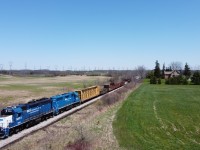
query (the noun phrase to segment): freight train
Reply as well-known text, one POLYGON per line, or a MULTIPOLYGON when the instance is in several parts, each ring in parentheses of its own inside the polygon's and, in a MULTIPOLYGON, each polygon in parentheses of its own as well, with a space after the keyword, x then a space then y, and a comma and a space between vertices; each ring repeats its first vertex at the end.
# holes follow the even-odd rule
POLYGON ((120 87, 127 83, 125 82, 122 82, 118 83, 112 83, 105 85, 102 87, 98 86, 94 86, 80 90, 53 96, 49 98, 44 98, 36 100, 33 100, 27 103, 23 104, 19 104, 15 106, 9 106, 1 110, 0 123, 0 138, 5 138, 13 134, 15 134, 24 129, 32 126, 51 117, 58 115, 64 111, 68 110, 80 104, 90 100, 91 99, 107 93, 120 87))

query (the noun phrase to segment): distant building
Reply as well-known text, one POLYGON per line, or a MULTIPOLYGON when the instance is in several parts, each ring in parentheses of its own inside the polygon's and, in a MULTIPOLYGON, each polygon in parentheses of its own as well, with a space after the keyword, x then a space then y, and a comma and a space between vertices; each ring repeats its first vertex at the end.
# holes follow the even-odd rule
POLYGON ((164 72, 165 78, 165 79, 169 79, 170 78, 179 76, 180 74, 178 71, 174 70, 172 71, 166 71, 164 72))

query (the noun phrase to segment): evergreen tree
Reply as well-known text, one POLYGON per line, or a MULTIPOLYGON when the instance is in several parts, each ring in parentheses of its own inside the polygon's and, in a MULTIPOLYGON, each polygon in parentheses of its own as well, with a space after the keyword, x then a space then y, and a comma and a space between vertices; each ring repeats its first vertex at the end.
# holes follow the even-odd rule
POLYGON ((183 85, 188 85, 188 81, 185 77, 183 80, 183 85))
POLYGON ((196 71, 193 75, 192 79, 191 77, 192 81, 191 79, 192 83, 194 83, 195 85, 199 85, 200 83, 200 75, 199 71, 196 71))
POLYGON ((155 76, 153 76, 152 78, 151 76, 150 83, 151 84, 157 84, 157 80, 155 76))
POLYGON ((146 78, 151 79, 154 75, 154 71, 149 71, 146 76, 146 78))
POLYGON ((155 64, 156 64, 154 71, 154 75, 156 78, 160 78, 161 74, 160 76, 160 64, 158 63, 158 59, 155 64))
POLYGON ((162 73, 162 77, 164 80, 165 76, 165 64, 163 64, 162 73))
POLYGON ((183 75, 185 75, 187 79, 191 76, 191 72, 189 67, 187 63, 186 62, 183 75))
POLYGON ((161 84, 162 82, 160 78, 158 80, 158 84, 161 84))

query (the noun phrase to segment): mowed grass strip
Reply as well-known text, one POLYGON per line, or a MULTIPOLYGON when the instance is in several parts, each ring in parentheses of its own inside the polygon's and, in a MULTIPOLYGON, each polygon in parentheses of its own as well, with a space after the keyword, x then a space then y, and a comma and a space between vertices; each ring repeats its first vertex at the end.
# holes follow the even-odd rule
POLYGON ((151 85, 144 83, 141 87, 131 94, 117 113, 115 120, 113 123, 114 132, 118 140, 120 146, 127 149, 153 149, 151 150, 160 149, 200 149, 200 86, 188 85, 151 85))

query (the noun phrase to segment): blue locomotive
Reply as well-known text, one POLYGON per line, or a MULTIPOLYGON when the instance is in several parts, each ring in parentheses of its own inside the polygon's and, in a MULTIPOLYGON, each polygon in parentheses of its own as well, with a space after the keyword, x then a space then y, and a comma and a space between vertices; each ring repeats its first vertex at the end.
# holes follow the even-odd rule
POLYGON ((65 93, 60 95, 56 95, 49 98, 44 98, 36 100, 33 100, 29 102, 24 104, 20 104, 16 106, 7 107, 2 110, 1 112, 0 121, 0 137, 3 138, 7 137, 24 129, 34 125, 44 120, 60 113, 71 108, 76 105, 80 104, 82 102, 81 101, 77 92, 68 92, 70 93, 65 93))

